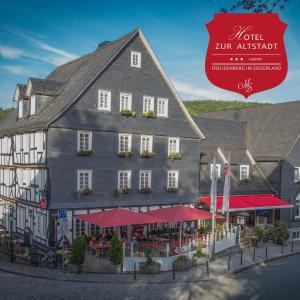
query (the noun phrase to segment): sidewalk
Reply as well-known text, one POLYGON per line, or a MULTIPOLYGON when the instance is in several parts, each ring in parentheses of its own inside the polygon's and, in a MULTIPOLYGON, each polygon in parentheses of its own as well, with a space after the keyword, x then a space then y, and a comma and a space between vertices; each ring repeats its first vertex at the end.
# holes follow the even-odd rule
POLYGON ((60 270, 34 267, 7 262, 4 258, 0 259, 0 271, 25 276, 58 281, 86 282, 93 283, 128 284, 150 284, 179 283, 194 282, 206 280, 214 280, 221 276, 230 275, 249 268, 254 265, 259 264, 282 257, 291 255, 300 254, 300 241, 294 243, 293 252, 291 243, 283 247, 283 255, 282 252, 282 246, 269 244, 266 258, 266 246, 255 249, 255 261, 253 248, 243 251, 241 265, 241 253, 236 253, 230 256, 230 269, 228 268, 229 256, 219 258, 208 263, 209 275, 207 272, 207 263, 183 272, 176 272, 173 280, 173 272, 167 272, 154 275, 148 275, 136 274, 136 280, 133 274, 104 274, 94 273, 70 274, 60 270))

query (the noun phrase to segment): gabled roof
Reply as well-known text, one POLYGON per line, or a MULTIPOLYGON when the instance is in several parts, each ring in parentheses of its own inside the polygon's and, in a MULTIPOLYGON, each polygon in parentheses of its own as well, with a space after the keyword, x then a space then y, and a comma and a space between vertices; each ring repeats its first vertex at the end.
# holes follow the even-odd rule
MULTIPOLYGON (((185 116, 187 121, 185 127, 188 127, 187 132, 193 132, 190 137, 203 139, 204 137, 202 133, 188 113, 172 84, 165 73, 159 62, 140 29, 136 29, 115 41, 100 47, 95 51, 63 65, 57 68, 48 75, 46 79, 30 79, 26 90, 32 94, 31 88, 36 92, 40 91, 48 93, 55 96, 42 110, 40 113, 27 119, 26 118, 16 121, 11 118, 5 122, 0 124, 0 132, 8 132, 18 130, 24 131, 39 128, 46 128, 51 124, 56 121, 73 105, 77 102, 86 91, 98 78, 121 52, 132 39, 139 35, 153 60, 175 97, 185 116), (28 85, 32 84, 32 88, 28 85)), ((16 117, 16 113, 11 115, 16 117)))
POLYGON ((59 94, 65 84, 65 82, 61 82, 47 79, 29 78, 29 81, 27 85, 26 94, 29 97, 36 94, 51 96, 55 96, 59 94))
POLYGON ((26 93, 27 85, 25 84, 18 84, 17 83, 16 88, 13 100, 16 101, 20 100, 25 99, 27 98, 26 93))
POLYGON ((266 157, 283 158, 288 152, 300 133, 300 101, 294 101, 292 102, 288 102, 257 107, 209 113, 206 113, 200 116, 203 119, 215 120, 215 122, 222 122, 222 120, 247 123, 248 127, 248 133, 246 138, 248 141, 248 146, 255 158, 262 157, 266 157))

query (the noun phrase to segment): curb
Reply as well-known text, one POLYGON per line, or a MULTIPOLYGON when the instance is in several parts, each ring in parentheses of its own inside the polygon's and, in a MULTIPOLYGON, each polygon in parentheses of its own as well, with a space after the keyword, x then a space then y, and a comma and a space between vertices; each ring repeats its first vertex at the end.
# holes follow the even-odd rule
POLYGON ((56 278, 54 277, 37 275, 14 271, 3 268, 0 267, 0 272, 8 273, 9 274, 27 277, 32 278, 37 278, 46 280, 67 282, 82 283, 96 283, 122 285, 131 285, 133 284, 138 285, 142 285, 149 284, 147 285, 156 284, 184 284, 202 282, 214 281, 218 280, 218 278, 226 276, 231 277, 242 272, 252 268, 252 267, 270 262, 284 258, 293 256, 300 255, 300 251, 295 252, 267 259, 258 261, 246 266, 223 275, 219 275, 209 278, 205 278, 197 280, 183 281, 172 280, 166 281, 142 281, 138 279, 136 280, 122 281, 124 282, 116 281, 94 280, 85 280, 66 278, 56 278))
POLYGON ((298 252, 294 252, 287 254, 286 254, 279 256, 258 261, 251 264, 247 266, 245 266, 239 269, 233 271, 227 274, 227 276, 233 276, 236 274, 240 273, 258 265, 262 265, 279 259, 293 256, 300 255, 300 251, 296 251, 298 252))

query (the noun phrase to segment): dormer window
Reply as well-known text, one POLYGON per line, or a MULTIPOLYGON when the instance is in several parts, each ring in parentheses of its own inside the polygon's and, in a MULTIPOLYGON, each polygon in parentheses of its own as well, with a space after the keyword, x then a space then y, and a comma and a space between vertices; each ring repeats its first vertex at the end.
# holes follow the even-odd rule
POLYGON ((21 118, 23 118, 24 106, 24 101, 22 100, 21 99, 18 103, 18 116, 19 120, 21 118))
POLYGON ((141 54, 140 52, 132 51, 131 52, 131 67, 140 68, 141 68, 141 54))
POLYGON ((245 180, 249 179, 249 165, 240 165, 240 180, 245 180))
POLYGON ((30 97, 30 115, 35 115, 36 113, 36 95, 34 95, 30 97))
MULTIPOLYGON (((216 164, 215 166, 216 170, 217 178, 221 178, 221 166, 220 164, 216 164)), ((211 164, 210 167, 210 178, 212 181, 213 169, 213 164, 211 164)))

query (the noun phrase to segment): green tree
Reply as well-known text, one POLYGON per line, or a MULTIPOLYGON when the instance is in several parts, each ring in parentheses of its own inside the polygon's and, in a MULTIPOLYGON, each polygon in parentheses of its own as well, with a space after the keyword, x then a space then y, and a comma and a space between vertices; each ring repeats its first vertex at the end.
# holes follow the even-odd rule
POLYGON ((111 243, 108 254, 109 260, 115 265, 120 264, 122 260, 122 244, 118 237, 118 235, 114 234, 112 238, 111 243))
POLYGON ((81 265, 83 264, 85 260, 86 246, 86 238, 83 236, 77 236, 73 241, 72 246, 72 250, 71 263, 75 265, 81 265))

